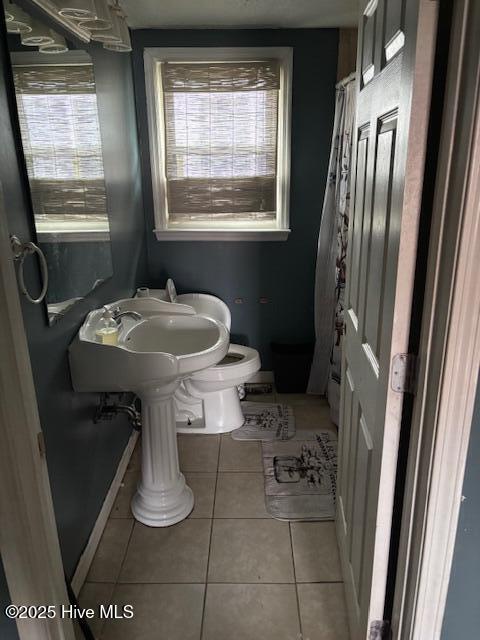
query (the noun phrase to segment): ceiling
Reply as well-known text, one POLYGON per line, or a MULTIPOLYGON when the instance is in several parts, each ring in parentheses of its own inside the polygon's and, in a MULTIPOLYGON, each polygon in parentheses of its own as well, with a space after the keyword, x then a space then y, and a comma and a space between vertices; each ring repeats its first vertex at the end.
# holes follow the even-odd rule
POLYGON ((236 28, 274 28, 339 27, 356 26, 358 0, 120 0, 128 16, 127 22, 131 28, 203 28, 207 27, 236 28))

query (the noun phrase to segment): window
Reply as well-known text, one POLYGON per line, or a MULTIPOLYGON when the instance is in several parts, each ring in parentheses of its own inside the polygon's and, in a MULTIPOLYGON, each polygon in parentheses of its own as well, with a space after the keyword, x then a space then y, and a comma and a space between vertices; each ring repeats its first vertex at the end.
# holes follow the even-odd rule
POLYGON ((196 48, 192 49, 146 49, 145 58, 153 189, 157 238, 163 240, 194 239, 286 239, 288 232, 291 50, 285 48, 239 49, 196 48))
POLYGON ((94 236, 102 240, 109 232, 102 152, 93 67, 91 63, 55 64, 19 62, 27 57, 15 53, 13 69, 22 142, 30 184, 35 221, 40 240, 46 241, 50 238, 58 240, 59 236, 94 236))

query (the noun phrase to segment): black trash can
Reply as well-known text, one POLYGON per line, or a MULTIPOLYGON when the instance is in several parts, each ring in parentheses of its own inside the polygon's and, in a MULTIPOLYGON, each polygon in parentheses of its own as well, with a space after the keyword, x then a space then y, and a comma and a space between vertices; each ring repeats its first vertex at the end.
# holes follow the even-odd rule
POLYGON ((272 342, 271 345, 275 384, 276 390, 280 393, 306 393, 314 349, 314 343, 291 344, 286 343, 272 342))

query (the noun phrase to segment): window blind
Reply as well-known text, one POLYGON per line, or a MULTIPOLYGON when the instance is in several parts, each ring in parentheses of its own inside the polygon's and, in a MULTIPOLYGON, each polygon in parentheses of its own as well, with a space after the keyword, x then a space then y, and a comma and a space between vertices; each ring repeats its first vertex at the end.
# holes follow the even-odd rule
POLYGON ((169 225, 181 225, 186 223, 271 221, 276 219, 276 196, 278 101, 280 81, 279 65, 275 60, 247 62, 183 63, 164 62, 161 66, 166 140, 165 159, 169 225))
POLYGON ((102 152, 93 69, 91 64, 73 65, 14 66, 14 78, 22 139, 31 189, 34 213, 42 219, 59 222, 86 219, 107 220, 107 211, 102 152))

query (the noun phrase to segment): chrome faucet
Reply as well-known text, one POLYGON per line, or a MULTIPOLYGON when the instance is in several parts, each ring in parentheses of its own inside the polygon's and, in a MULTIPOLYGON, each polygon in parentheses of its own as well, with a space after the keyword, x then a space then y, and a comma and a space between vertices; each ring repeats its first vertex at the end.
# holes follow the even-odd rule
POLYGON ((118 324, 120 324, 122 317, 128 316, 138 321, 142 320, 143 318, 141 314, 135 311, 121 311, 118 307, 112 311, 112 317, 114 321, 118 324))

